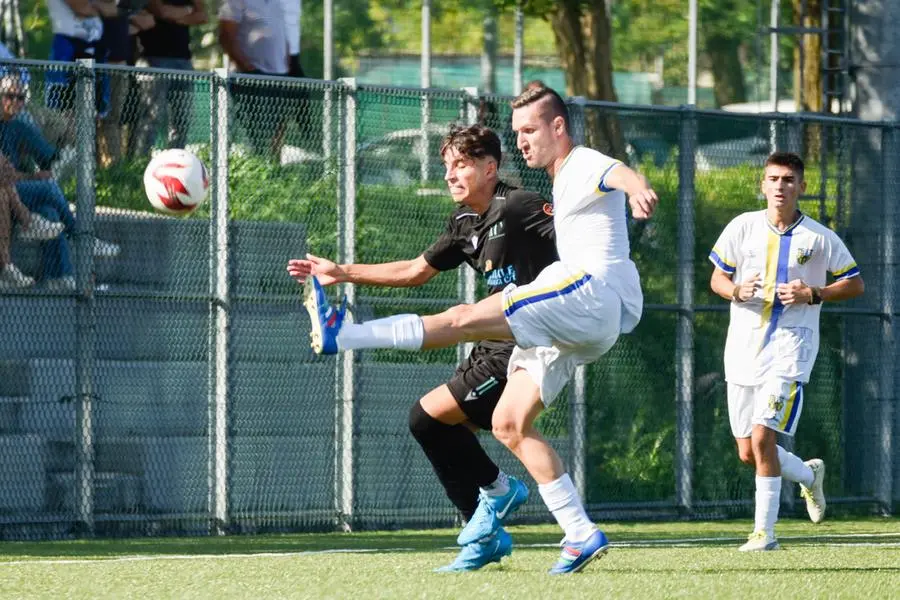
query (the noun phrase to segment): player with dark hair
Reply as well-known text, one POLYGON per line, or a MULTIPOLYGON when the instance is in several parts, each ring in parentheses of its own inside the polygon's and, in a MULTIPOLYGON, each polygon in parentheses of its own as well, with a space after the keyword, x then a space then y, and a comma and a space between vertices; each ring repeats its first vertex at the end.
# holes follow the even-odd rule
POLYGON ((756 468, 755 527, 741 551, 767 551, 779 548, 773 529, 778 517, 782 479, 799 483, 811 521, 818 523, 824 518, 826 506, 824 490, 825 463, 820 459, 803 460, 777 444, 776 433, 794 436, 804 404, 804 386, 809 380, 819 347, 819 319, 822 301, 846 300, 862 294, 865 287, 855 260, 836 233, 800 212, 797 200, 806 189, 803 160, 794 153, 777 152, 767 159, 760 188, 768 201, 766 209, 742 213, 727 225, 708 256, 715 266, 710 281, 712 291, 731 302, 730 319, 724 354, 729 420, 741 461, 756 468), (836 281, 826 286, 827 272, 831 272, 836 281))
MULTIPOLYGON (((360 324, 344 323, 343 312, 331 306, 315 278, 308 280, 306 304, 312 320, 313 349, 325 353, 364 348, 393 348, 417 351, 484 339, 512 339, 517 345, 509 360, 507 384, 493 413, 492 428, 495 437, 516 455, 536 481, 543 500, 565 532, 562 555, 550 572, 556 574, 577 572, 608 549, 607 538, 587 516, 580 497, 555 450, 533 426, 543 408, 550 405, 580 365, 594 362, 611 349, 621 333, 630 333, 641 319, 643 300, 637 268, 631 260, 626 217, 626 195, 635 219, 649 218, 659 200, 647 180, 620 162, 583 146, 576 146, 570 134, 566 105, 555 91, 536 81, 513 101, 512 125, 517 134, 517 145, 529 167, 545 169, 553 180, 554 222, 559 260, 545 268, 530 285, 513 284, 476 304, 456 306, 436 316, 400 315, 360 324)), ((515 503, 507 497, 482 497, 475 515, 460 535, 459 543, 483 539, 496 534, 515 503)))
MULTIPOLYGON (((346 282, 359 284, 402 287, 421 286, 440 272, 454 269, 466 263, 484 276, 490 293, 500 292, 508 284, 520 285, 532 281, 542 269, 556 260, 551 206, 537 194, 509 187, 499 180, 498 170, 501 159, 501 143, 495 132, 477 124, 463 128, 453 128, 444 140, 440 152, 446 168, 445 180, 456 206, 438 240, 416 259, 388 263, 339 265, 314 255, 288 262, 288 272, 301 282, 313 274, 323 286, 346 282)), ((447 494, 468 521, 476 511, 479 495, 509 498, 515 507, 529 496, 525 484, 501 472, 483 450, 470 426, 491 430, 492 414, 506 383, 507 365, 514 343, 502 339, 479 342, 447 383, 431 391, 410 407, 409 428, 430 461, 447 494)), ((469 572, 511 553, 511 537, 502 529, 483 539, 468 541, 454 562, 440 570, 469 572)))

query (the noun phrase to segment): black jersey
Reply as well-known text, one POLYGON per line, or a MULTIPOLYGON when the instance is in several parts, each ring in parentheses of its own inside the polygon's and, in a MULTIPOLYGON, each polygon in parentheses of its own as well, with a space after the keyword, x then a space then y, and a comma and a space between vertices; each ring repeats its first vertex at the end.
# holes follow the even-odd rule
POLYGON ((519 285, 529 283, 547 266, 558 259, 553 225, 552 208, 539 194, 511 187, 501 182, 497 187, 487 210, 482 216, 465 206, 458 207, 451 216, 444 232, 434 244, 424 252, 424 259, 434 268, 440 271, 451 270, 466 262, 484 276, 491 294, 498 292, 512 282, 519 285))

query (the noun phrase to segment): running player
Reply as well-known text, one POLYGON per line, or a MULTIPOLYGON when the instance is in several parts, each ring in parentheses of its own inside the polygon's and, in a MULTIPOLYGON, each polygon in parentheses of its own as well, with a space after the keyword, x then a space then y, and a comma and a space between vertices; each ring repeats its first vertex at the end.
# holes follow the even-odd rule
POLYGON ((798 210, 798 198, 805 190, 804 163, 796 154, 779 152, 768 156, 761 185, 768 208, 744 213, 729 222, 709 256, 715 267, 711 277, 711 290, 732 303, 724 357, 730 423, 741 461, 756 468, 755 529, 740 551, 765 551, 779 548, 773 529, 778 517, 782 478, 799 483, 811 520, 816 524, 824 518, 826 506, 823 484, 826 464, 817 458, 805 462, 776 443, 777 432, 794 436, 804 401, 803 386, 808 382, 819 348, 819 320, 822 302, 846 300, 863 294, 864 284, 855 261, 837 234, 798 210), (826 286, 827 271, 833 274, 835 281, 826 286))

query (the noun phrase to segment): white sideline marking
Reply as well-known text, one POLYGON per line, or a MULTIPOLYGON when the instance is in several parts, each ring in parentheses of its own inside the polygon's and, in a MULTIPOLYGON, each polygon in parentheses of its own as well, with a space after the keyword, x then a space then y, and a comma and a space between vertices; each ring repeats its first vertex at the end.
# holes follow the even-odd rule
MULTIPOLYGON (((68 564, 87 564, 111 562, 115 563, 170 560, 175 561, 262 558, 277 558, 332 554, 357 554, 387 552, 414 552, 417 548, 405 547, 387 548, 352 548, 280 552, 162 555, 141 555, 71 559, 52 559, 36 558, 32 560, 21 560, 5 561, 0 558, 0 567, 5 566, 33 564, 61 565, 68 564)), ((900 547, 900 541, 869 542, 835 541, 820 541, 824 540, 849 540, 861 538, 895 538, 900 537, 899 533, 873 533, 871 534, 833 534, 809 536, 778 536, 779 541, 789 541, 826 546, 854 547, 900 547)), ((725 544, 745 541, 745 537, 711 537, 707 538, 683 538, 640 540, 625 542, 610 542, 613 548, 634 548, 659 546, 688 547, 715 542, 725 544)), ((559 548, 559 543, 538 543, 536 544, 516 544, 517 548, 559 548)), ((449 551, 458 550, 459 546, 447 546, 439 549, 449 551)))
POLYGON ((414 551, 415 548, 400 547, 402 548, 364 548, 354 549, 350 548, 285 552, 233 553, 214 554, 166 555, 138 555, 118 557, 107 557, 99 556, 95 558, 73 559, 43 559, 6 561, 0 560, 0 566, 31 564, 85 564, 109 562, 130 562, 176 560, 202 560, 217 559, 291 557, 324 554, 343 554, 414 551))

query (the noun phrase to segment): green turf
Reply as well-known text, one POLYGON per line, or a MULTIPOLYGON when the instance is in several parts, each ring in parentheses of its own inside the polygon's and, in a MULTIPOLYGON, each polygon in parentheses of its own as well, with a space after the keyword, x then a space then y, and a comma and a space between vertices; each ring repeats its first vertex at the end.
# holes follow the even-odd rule
POLYGON ((783 521, 778 529, 783 551, 748 555, 735 551, 750 525, 747 521, 696 523, 612 523, 603 525, 614 545, 608 556, 590 565, 584 573, 570 577, 549 577, 545 572, 557 555, 558 528, 551 526, 510 527, 517 546, 512 556, 475 574, 434 574, 431 569, 452 561, 454 532, 446 530, 194 538, 156 538, 51 542, 0 542, 0 598, 525 598, 805 598, 896 598, 900 589, 900 519, 872 519, 829 521, 817 526, 801 521, 783 521), (307 553, 335 549, 356 549, 354 553, 307 553), (684 540, 679 545, 665 540, 684 540))

